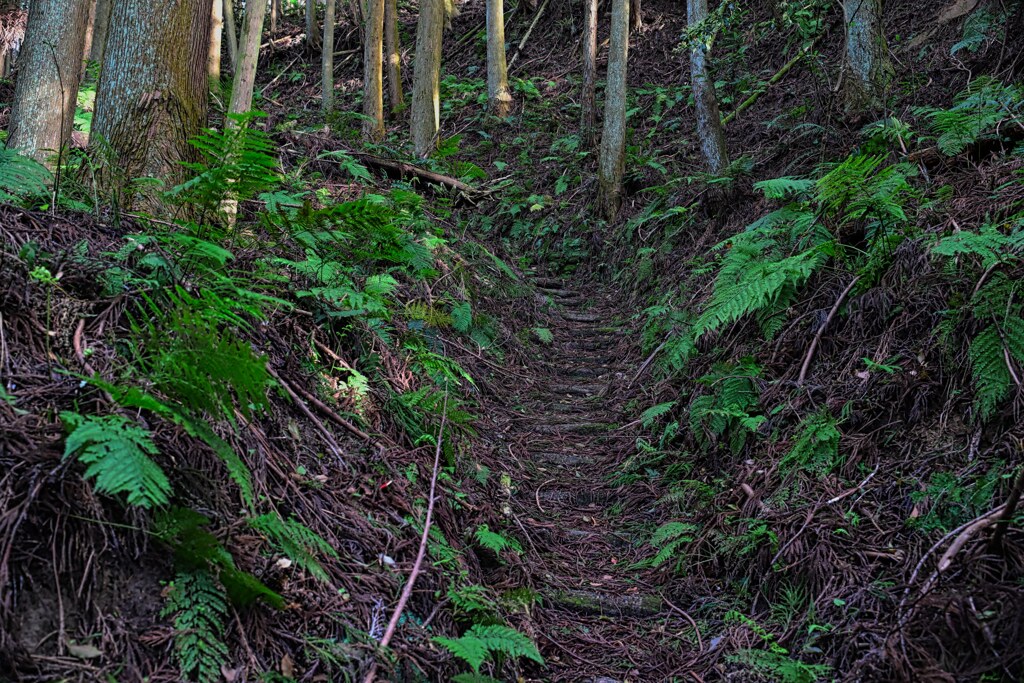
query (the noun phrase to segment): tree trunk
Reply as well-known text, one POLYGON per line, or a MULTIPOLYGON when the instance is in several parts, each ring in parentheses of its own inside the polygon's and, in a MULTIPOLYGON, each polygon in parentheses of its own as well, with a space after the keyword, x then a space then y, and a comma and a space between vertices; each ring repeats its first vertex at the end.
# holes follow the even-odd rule
POLYGON ((383 36, 385 20, 385 0, 369 0, 368 4, 364 48, 364 88, 363 111, 364 115, 363 128, 364 136, 373 142, 382 139, 385 132, 383 102, 383 75, 382 68, 383 36))
POLYGON ((86 69, 91 52, 92 45, 94 34, 94 28, 97 8, 95 0, 88 0, 89 10, 86 27, 84 35, 81 65, 81 73, 80 80, 84 80, 86 73, 86 69))
POLYGON ((337 0, 326 0, 322 49, 322 87, 321 108, 325 115, 333 109, 334 86, 333 71, 333 56, 335 37, 334 31, 336 4, 337 0))
POLYGON ((500 118, 508 116, 512 100, 508 85, 503 12, 503 0, 486 0, 487 58, 488 105, 492 114, 500 118))
POLYGON ((404 97, 402 84, 400 49, 397 20, 398 22, 397 0, 385 0, 385 13, 384 38, 386 61, 388 66, 389 102, 392 113, 398 112, 404 105, 404 97))
POLYGON ((306 37, 305 41, 307 52, 311 54, 320 46, 320 34, 317 28, 317 13, 316 0, 305 0, 305 17, 306 37))
POLYGON ((629 30, 629 10, 630 0, 613 0, 612 7, 603 128, 599 154, 598 203, 607 219, 612 221, 622 204, 622 183, 625 163, 626 107, 629 30))
POLYGON ((103 188, 121 199, 120 206, 155 208, 158 204, 153 194, 134 196, 125 192, 127 184, 141 177, 160 178, 170 187, 181 181, 185 170, 180 163, 198 161, 198 155, 189 140, 201 132, 206 122, 208 96, 207 83, 207 52, 209 37, 210 7, 205 0, 117 0, 112 10, 97 95, 90 146, 107 158, 109 165, 100 175, 103 188))
POLYGON ((92 40, 89 52, 88 59, 93 62, 102 63, 107 36, 111 12, 113 4, 112 0, 96 0, 92 36, 92 40))
POLYGON ((270 24, 269 29, 271 34, 277 32, 280 9, 280 0, 270 0, 270 24))
POLYGON ((444 0, 421 0, 417 28, 416 50, 414 67, 411 118, 411 130, 415 154, 421 158, 427 158, 436 146, 439 127, 439 81, 443 28, 445 19, 444 0))
MULTIPOLYGON (((707 64, 708 39, 696 30, 690 48, 690 62, 691 84, 695 105, 696 124, 699 143, 709 171, 713 174, 720 174, 729 164, 727 149, 713 80, 710 77, 707 64)), ((708 0, 687 0, 688 26, 693 30, 708 18, 708 0)))
POLYGON ((243 28, 239 48, 238 62, 235 70, 229 112, 235 114, 244 113, 251 110, 263 25, 267 9, 267 0, 249 0, 246 5, 243 28))
POLYGON ((580 132, 582 141, 587 148, 593 147, 596 141, 596 90, 597 68, 597 20, 598 0, 584 0, 583 55, 583 76, 581 96, 581 117, 580 132))
POLYGON ((631 0, 630 17, 630 30, 634 33, 639 32, 643 27, 641 0, 631 0))
POLYGON ((78 89, 80 83, 86 24, 89 16, 89 0, 33 0, 29 9, 25 39, 18 58, 19 70, 11 112, 11 120, 7 147, 23 151, 40 161, 46 161, 53 151, 59 151, 67 142, 71 133, 78 89))
POLYGON ((885 91, 896 74, 889 58, 888 48, 882 27, 882 0, 843 0, 843 7, 846 32, 846 69, 845 90, 847 109, 854 112, 874 110, 883 107, 885 91))
POLYGON ((211 0, 211 22, 208 57, 208 75, 210 91, 219 96, 221 92, 221 66, 223 30, 224 26, 223 15, 224 4, 223 0, 211 0))
POLYGON ((237 26, 234 15, 234 0, 223 0, 223 14, 227 35, 229 59, 232 69, 237 69, 238 63, 238 47, 237 26))

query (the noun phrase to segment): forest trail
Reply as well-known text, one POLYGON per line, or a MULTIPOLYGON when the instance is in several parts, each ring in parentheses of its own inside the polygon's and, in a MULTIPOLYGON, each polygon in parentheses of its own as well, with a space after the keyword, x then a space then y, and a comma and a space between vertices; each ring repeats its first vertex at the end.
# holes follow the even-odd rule
POLYGON ((506 452, 522 462, 526 475, 512 495, 512 511, 527 539, 527 574, 541 601, 524 628, 531 631, 548 664, 543 680, 603 682, 669 680, 686 672, 688 644, 672 634, 686 624, 678 610, 665 601, 655 586, 645 585, 637 568, 639 531, 653 511, 654 494, 640 485, 620 486, 614 478, 624 460, 634 454, 637 424, 628 424, 625 408, 641 360, 638 339, 631 334, 611 295, 573 289, 559 279, 534 277, 537 293, 551 303, 549 324, 554 338, 536 353, 528 369, 534 381, 511 392, 507 406, 512 409, 499 437, 506 452))

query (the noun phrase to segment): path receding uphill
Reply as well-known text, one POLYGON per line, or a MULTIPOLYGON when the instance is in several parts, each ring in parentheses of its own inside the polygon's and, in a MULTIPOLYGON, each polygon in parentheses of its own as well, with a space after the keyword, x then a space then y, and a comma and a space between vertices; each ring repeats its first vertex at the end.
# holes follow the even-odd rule
POLYGON ((630 331, 612 296, 572 288, 558 279, 534 277, 538 293, 551 301, 549 326, 555 339, 538 351, 528 371, 534 382, 509 391, 512 409, 500 438, 507 440, 508 453, 522 462, 526 474, 512 498, 512 509, 527 539, 529 581, 542 600, 526 624, 549 664, 541 680, 602 683, 683 680, 695 655, 689 641, 680 637, 680 631, 693 632, 683 616, 634 565, 646 553, 641 544, 649 535, 656 493, 643 484, 619 486, 614 479, 624 459, 635 453, 635 432, 623 407, 638 390, 630 383, 641 361, 638 337, 630 331))

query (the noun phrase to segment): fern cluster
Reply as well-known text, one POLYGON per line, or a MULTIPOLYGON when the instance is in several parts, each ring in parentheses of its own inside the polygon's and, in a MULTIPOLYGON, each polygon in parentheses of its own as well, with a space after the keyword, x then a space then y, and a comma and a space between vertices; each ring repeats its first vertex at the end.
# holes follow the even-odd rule
POLYGON ((530 638, 509 626, 497 624, 485 625, 475 624, 462 636, 456 639, 437 637, 432 640, 444 647, 455 656, 469 664, 474 673, 478 673, 483 663, 496 656, 505 656, 513 658, 524 657, 540 664, 545 662, 530 638))
POLYGON ((223 679, 221 669, 228 661, 229 653, 224 637, 228 615, 228 600, 223 588, 209 572, 201 570, 180 572, 166 589, 166 603, 160 615, 164 617, 173 616, 174 635, 174 654, 183 678, 199 683, 215 683, 223 679))
POLYGON ((825 408, 804 418, 799 427, 790 450, 779 462, 779 469, 784 472, 801 469, 821 474, 831 469, 837 464, 839 443, 841 436, 838 426, 840 421, 829 413, 825 408))
POLYGON ((731 450, 737 453, 743 448, 749 435, 754 432, 767 419, 759 413, 760 394, 754 380, 762 370, 750 359, 746 359, 737 365, 726 363, 716 365, 713 372, 697 380, 710 389, 709 393, 698 396, 690 403, 690 427, 697 442, 706 447, 717 437, 727 436, 731 450))
POLYGON ((965 90, 957 96, 953 106, 947 109, 921 108, 916 111, 927 117, 937 137, 936 144, 940 151, 947 155, 956 155, 980 139, 998 129, 999 124, 1018 115, 1024 106, 1024 88, 1018 85, 1006 85, 988 76, 981 76, 974 79, 965 90))

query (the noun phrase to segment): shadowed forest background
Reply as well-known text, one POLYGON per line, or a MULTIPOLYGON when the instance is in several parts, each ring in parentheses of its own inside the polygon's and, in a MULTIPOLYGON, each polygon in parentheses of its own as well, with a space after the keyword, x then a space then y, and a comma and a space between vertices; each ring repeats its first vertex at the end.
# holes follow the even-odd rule
POLYGON ((32 0, 0 5, 0 471, 0 681, 268 681, 552 681, 625 682, 1022 681, 1024 676, 1024 95, 1024 3, 1012 0, 686 0, 326 0, 32 0))

